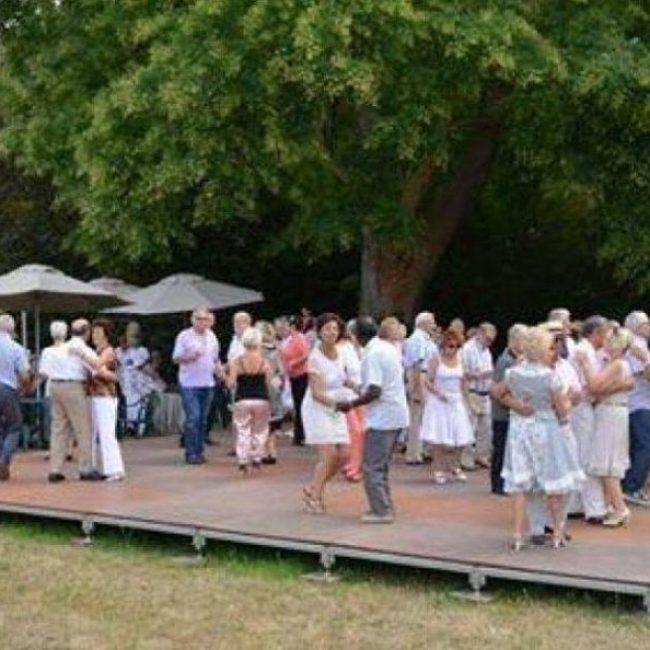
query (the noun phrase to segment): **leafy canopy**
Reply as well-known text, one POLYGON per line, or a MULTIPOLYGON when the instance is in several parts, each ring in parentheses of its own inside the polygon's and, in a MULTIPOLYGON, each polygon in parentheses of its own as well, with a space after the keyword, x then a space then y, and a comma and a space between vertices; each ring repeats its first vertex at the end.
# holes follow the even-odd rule
POLYGON ((569 216, 577 209, 595 225, 603 258, 617 262, 619 279, 650 287, 645 257, 650 243, 649 189, 650 83, 650 2, 621 0, 327 0, 121 0, 49 1, 9 0, 0 4, 0 147, 12 153, 30 171, 52 177, 64 202, 79 211, 81 247, 94 263, 111 258, 127 265, 138 260, 168 258, 175 250, 195 246, 206 223, 236 228, 240 220, 259 221, 260 239, 273 250, 291 244, 310 258, 357 245, 365 228, 390 242, 413 246, 426 222, 423 208, 451 181, 456 163, 478 125, 489 119, 500 126, 497 182, 510 178, 536 191, 542 201, 569 216), (426 159, 435 164, 431 184, 413 206, 405 205, 405 189, 426 159))

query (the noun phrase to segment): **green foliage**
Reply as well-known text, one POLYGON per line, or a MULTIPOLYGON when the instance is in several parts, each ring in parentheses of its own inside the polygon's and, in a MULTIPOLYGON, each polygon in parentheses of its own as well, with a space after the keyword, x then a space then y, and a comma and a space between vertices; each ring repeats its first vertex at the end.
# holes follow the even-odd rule
POLYGON ((243 220, 271 254, 292 246, 307 260, 357 247, 364 227, 391 242, 415 247, 429 202, 447 186, 468 141, 482 120, 502 125, 498 167, 488 187, 502 214, 517 208, 517 197, 503 187, 519 188, 548 209, 562 212, 567 224, 587 222, 604 261, 617 263, 618 281, 633 281, 640 290, 650 287, 646 263, 650 169, 646 154, 650 133, 650 67, 648 2, 625 0, 455 0, 329 0, 249 0, 29 2, 2 2, 0 58, 0 143, 29 170, 52 177, 63 201, 81 214, 79 245, 92 261, 127 267, 140 260, 168 261, 180 250, 192 250, 206 228, 238 229, 243 220), (434 162, 435 172, 413 211, 404 207, 404 188, 426 159, 434 162))

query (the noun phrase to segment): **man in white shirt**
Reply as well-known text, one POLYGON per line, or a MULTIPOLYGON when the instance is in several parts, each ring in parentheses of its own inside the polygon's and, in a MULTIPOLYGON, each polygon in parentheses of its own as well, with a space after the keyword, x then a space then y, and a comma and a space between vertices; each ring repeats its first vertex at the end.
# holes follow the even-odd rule
POLYGON ((363 471, 364 485, 370 509, 360 520, 365 523, 392 523, 394 519, 394 507, 391 497, 388 475, 390 458, 401 430, 409 425, 409 413, 402 373, 402 366, 396 347, 387 339, 391 325, 382 323, 377 337, 377 327, 371 318, 358 318, 354 326, 354 336, 364 349, 362 364, 362 376, 363 394, 355 400, 338 404, 337 408, 343 412, 367 404, 366 430, 363 454, 363 471))
POLYGON ((647 314, 641 311, 633 311, 625 318, 625 327, 632 332, 633 342, 627 357, 634 379, 635 385, 629 396, 630 466, 623 481, 623 490, 626 501, 637 505, 650 506, 650 498, 644 489, 650 472, 650 352, 648 348, 648 340, 650 336, 650 320, 647 314))
POLYGON ((77 440, 79 474, 80 480, 101 481, 101 475, 92 467, 92 451, 91 444, 92 436, 91 415, 85 385, 87 380, 101 365, 99 358, 87 343, 90 336, 90 323, 84 319, 76 319, 71 326, 71 339, 61 346, 61 353, 56 358, 56 364, 47 362, 44 368, 41 364, 41 372, 48 376, 51 405, 50 467, 48 480, 54 484, 66 479, 62 472, 69 445, 69 433, 73 432, 77 440))
POLYGON ((465 448, 462 459, 462 467, 467 470, 474 470, 477 466, 489 468, 492 444, 491 409, 490 389, 493 381, 494 367, 490 347, 495 341, 497 332, 495 326, 490 323, 484 322, 479 326, 476 334, 463 345, 462 352, 462 364, 468 387, 468 399, 470 415, 475 432, 475 444, 465 448))
POLYGON ((436 326, 435 315, 430 312, 422 312, 415 318, 415 328, 412 334, 403 343, 403 364, 407 376, 410 417, 410 427, 408 431, 406 458, 407 464, 414 465, 422 463, 423 444, 420 436, 423 410, 423 384, 429 360, 438 354, 438 350, 433 338, 436 326))

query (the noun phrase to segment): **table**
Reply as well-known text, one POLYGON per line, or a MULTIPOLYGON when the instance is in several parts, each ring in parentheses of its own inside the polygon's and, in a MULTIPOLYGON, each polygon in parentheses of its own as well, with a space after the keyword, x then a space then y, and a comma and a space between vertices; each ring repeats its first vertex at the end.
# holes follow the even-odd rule
POLYGON ((160 434, 174 434, 181 435, 185 419, 181 396, 177 393, 166 392, 157 394, 159 398, 156 402, 153 413, 153 426, 155 431, 160 434))

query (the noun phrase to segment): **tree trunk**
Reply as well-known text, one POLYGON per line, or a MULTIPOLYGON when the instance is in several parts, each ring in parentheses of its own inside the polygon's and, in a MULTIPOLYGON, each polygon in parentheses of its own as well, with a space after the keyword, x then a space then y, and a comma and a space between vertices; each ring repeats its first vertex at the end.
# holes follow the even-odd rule
MULTIPOLYGON (((361 313, 379 316, 394 314, 409 320, 413 317, 423 292, 431 278, 439 261, 453 237, 463 219, 471 210, 475 199, 487 178, 499 134, 499 125, 491 122, 480 126, 469 143, 450 185, 432 205, 421 208, 418 214, 424 221, 423 234, 412 249, 406 250, 401 246, 378 238, 368 229, 363 234, 361 270, 361 313)), ((402 204, 415 217, 420 197, 426 189, 433 171, 433 164, 427 160, 406 187, 402 204)))

